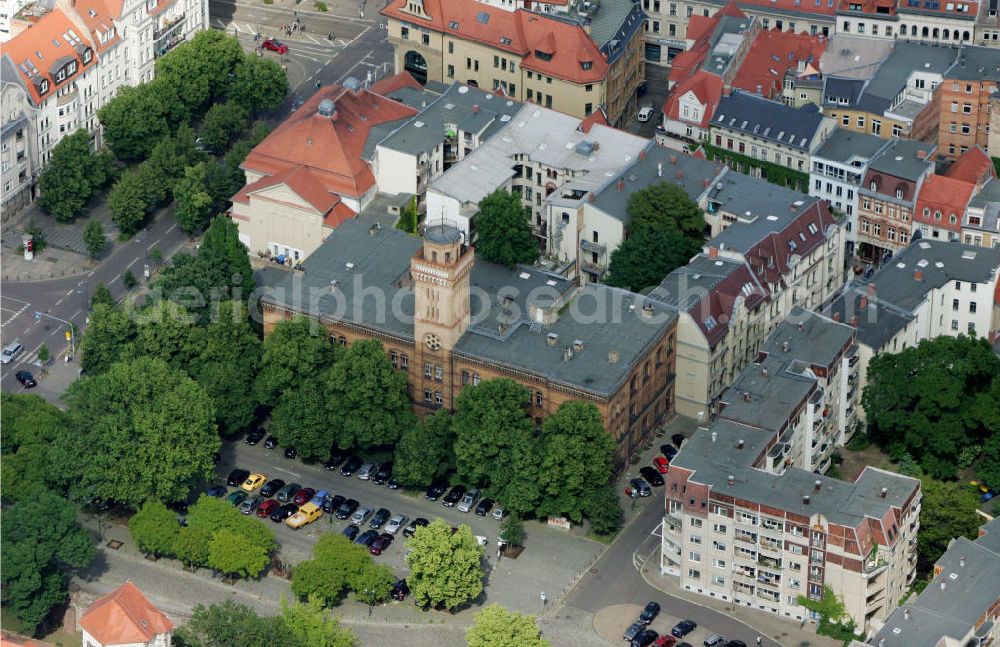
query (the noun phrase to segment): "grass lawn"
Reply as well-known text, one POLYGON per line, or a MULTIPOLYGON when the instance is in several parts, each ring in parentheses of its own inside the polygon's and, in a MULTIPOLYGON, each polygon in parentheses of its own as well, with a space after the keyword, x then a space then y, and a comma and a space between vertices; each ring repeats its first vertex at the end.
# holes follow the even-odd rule
MULTIPOLYGON (((55 631, 46 635, 41 638, 44 642, 61 647, 82 647, 82 639, 81 634, 60 628, 55 631)), ((13 615, 8 608, 0 609, 0 625, 4 630, 16 633, 20 633, 22 628, 20 623, 13 615)))

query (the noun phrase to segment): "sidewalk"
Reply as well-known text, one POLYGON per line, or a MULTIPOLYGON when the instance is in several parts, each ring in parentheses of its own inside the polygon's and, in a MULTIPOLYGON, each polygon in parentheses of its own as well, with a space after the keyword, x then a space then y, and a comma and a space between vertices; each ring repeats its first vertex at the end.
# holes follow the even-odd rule
POLYGON ((28 206, 5 224, 0 239, 3 250, 2 279, 16 281, 45 280, 81 274, 94 269, 100 264, 100 260, 91 259, 87 252, 83 234, 86 224, 92 219, 101 221, 108 243, 102 258, 109 256, 117 244, 115 237, 118 230, 112 221, 105 201, 102 196, 88 208, 86 216, 82 216, 72 223, 59 223, 35 204, 28 206), (27 261, 16 249, 22 245, 22 236, 32 223, 40 229, 47 245, 41 253, 36 253, 33 261, 27 261))
POLYGON ((807 645, 817 647, 841 647, 841 642, 815 633, 808 622, 803 627, 797 622, 781 618, 772 614, 734 605, 728 602, 684 590, 679 585, 677 577, 660 575, 658 566, 659 562, 659 551, 655 551, 644 563, 641 570, 642 577, 649 585, 662 591, 668 595, 686 600, 695 604, 719 611, 753 628, 759 633, 768 637, 782 645, 790 647, 803 647, 807 645))

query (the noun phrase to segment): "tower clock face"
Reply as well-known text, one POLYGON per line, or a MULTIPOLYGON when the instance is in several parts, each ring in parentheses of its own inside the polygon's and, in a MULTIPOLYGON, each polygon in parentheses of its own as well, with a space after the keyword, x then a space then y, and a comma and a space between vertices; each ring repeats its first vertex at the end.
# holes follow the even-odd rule
POLYGON ((432 333, 428 333, 424 338, 424 342, 427 348, 435 351, 441 349, 441 341, 438 335, 432 333))

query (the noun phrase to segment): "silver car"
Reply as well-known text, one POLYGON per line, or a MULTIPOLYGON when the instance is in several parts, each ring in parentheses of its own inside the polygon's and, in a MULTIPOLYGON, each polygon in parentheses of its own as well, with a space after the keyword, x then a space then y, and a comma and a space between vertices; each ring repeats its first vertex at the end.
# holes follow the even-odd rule
POLYGON ((17 342, 13 342, 5 347, 0 354, 0 363, 7 364, 14 360, 23 350, 23 345, 17 342))
POLYGON ((498 505, 493 508, 491 513, 494 519, 499 520, 503 520, 506 515, 506 513, 502 506, 498 505))
POLYGON ((359 508, 353 515, 350 520, 350 523, 359 526, 363 524, 368 518, 372 514, 372 510, 367 508, 359 508))
POLYGON ((476 488, 472 488, 464 495, 457 507, 459 511, 467 513, 475 506, 479 499, 479 490, 476 488))
POLYGON ((400 529, 404 527, 409 520, 407 516, 401 514, 397 514, 390 518, 385 527, 385 532, 392 534, 396 534, 400 529))
POLYGON ((360 468, 357 473, 357 477, 362 480, 370 480, 374 474, 377 468, 376 464, 369 462, 365 462, 360 468))

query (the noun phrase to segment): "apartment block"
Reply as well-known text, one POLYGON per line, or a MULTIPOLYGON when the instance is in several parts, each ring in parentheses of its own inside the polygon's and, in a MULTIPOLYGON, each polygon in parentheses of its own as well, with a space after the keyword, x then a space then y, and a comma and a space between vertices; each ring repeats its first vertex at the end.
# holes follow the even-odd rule
POLYGON ((958 60, 945 72, 941 87, 938 148, 940 156, 955 159, 975 147, 980 147, 992 156, 1000 157, 1000 150, 989 150, 990 125, 993 103, 991 99, 1000 84, 1000 49, 971 46, 964 46, 959 51, 958 60))
POLYGON ((962 240, 963 244, 995 248, 1000 248, 1000 180, 994 179, 986 183, 980 192, 969 201, 963 221, 962 230, 962 240))

